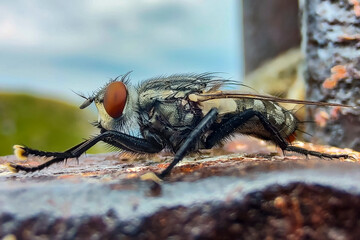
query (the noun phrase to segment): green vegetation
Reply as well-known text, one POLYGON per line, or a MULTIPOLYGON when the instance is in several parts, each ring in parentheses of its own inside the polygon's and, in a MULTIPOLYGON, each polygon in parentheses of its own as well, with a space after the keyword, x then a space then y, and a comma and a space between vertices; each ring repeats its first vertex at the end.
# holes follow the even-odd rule
MULTIPOLYGON (((67 149, 78 143, 92 134, 99 132, 89 123, 97 118, 88 110, 81 110, 77 107, 68 104, 53 100, 39 98, 23 94, 0 93, 0 155, 7 155, 12 154, 12 146, 15 144, 25 145, 37 149, 52 151, 62 151, 67 149)), ((101 145, 90 150, 89 153, 100 152, 101 145)))

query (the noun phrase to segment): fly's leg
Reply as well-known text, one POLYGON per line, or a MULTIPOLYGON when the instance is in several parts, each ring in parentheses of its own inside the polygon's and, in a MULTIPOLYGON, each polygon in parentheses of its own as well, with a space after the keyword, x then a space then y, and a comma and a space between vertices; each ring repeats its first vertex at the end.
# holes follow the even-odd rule
POLYGON ((206 148, 210 149, 222 139, 225 137, 230 135, 237 128, 244 124, 252 118, 256 116, 260 121, 265 129, 269 132, 272 137, 272 141, 280 147, 284 151, 290 151, 295 152, 306 155, 311 155, 322 158, 324 157, 329 158, 349 158, 349 155, 343 154, 336 155, 307 150, 303 148, 292 146, 288 143, 288 141, 283 138, 279 132, 270 122, 264 115, 259 112, 252 109, 248 109, 240 114, 233 117, 226 122, 218 129, 211 133, 206 140, 206 148))
POLYGON ((128 151, 142 153, 155 153, 161 151, 163 148, 162 144, 154 141, 154 138, 150 138, 151 140, 144 139, 135 137, 122 133, 114 131, 106 131, 93 138, 83 142, 70 149, 63 153, 58 153, 57 157, 54 158, 44 163, 34 167, 28 167, 20 165, 14 164, 9 164, 10 169, 15 172, 21 171, 30 172, 38 171, 43 169, 55 163, 61 162, 69 158, 77 158, 83 153, 100 141, 104 142, 128 151))
POLYGON ((288 145, 286 149, 283 150, 288 151, 290 151, 295 152, 306 155, 310 155, 315 156, 321 158, 345 158, 343 159, 354 158, 346 154, 331 154, 323 153, 315 151, 313 151, 298 147, 294 146, 288 145))
POLYGON ((29 148, 26 146, 18 145, 14 145, 14 153, 18 159, 22 160, 26 160, 27 156, 31 155, 43 157, 52 157, 69 158, 72 156, 70 152, 74 150, 89 140, 86 140, 82 142, 67 150, 63 152, 51 152, 38 150, 29 148))
POLYGON ((182 160, 185 155, 189 152, 195 143, 199 140, 200 136, 208 130, 217 118, 218 112, 216 108, 214 108, 210 110, 200 122, 192 131, 188 136, 184 142, 176 153, 173 160, 167 168, 160 174, 158 176, 162 179, 169 174, 175 165, 182 160))
POLYGON ((249 121, 252 117, 258 117, 265 129, 269 132, 272 137, 272 140, 282 149, 286 148, 288 144, 286 140, 282 137, 277 129, 270 123, 268 119, 259 112, 252 109, 247 109, 240 114, 235 116, 231 118, 220 126, 219 128, 215 130, 208 136, 206 140, 205 147, 208 149, 212 148, 212 147, 225 137, 228 136, 234 132, 234 130, 238 128, 249 121))
MULTIPOLYGON (((30 147, 19 145, 15 145, 13 146, 14 150, 14 153, 18 159, 22 160, 26 160, 27 156, 32 155, 42 157, 66 158, 72 158, 73 156, 72 151, 76 149, 89 140, 86 140, 78 144, 63 152, 56 152, 44 151, 28 148, 30 147)), ((112 141, 109 138, 107 143, 118 148, 125 149, 123 150, 128 150, 122 145, 117 144, 116 141, 112 141)), ((101 130, 100 135, 108 131, 103 128, 101 128, 101 130)), ((157 140, 158 139, 148 139, 153 142, 157 140)), ((149 138, 153 138, 151 135, 149 138)))

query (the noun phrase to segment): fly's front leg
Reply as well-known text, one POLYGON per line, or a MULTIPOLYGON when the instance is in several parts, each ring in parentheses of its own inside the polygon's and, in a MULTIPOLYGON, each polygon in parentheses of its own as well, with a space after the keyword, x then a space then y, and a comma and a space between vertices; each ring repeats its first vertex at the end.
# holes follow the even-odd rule
POLYGON ((307 150, 303 148, 292 146, 288 143, 288 141, 283 138, 280 133, 263 114, 252 109, 248 109, 238 115, 233 117, 226 122, 218 129, 211 133, 206 140, 206 148, 211 148, 221 140, 225 137, 230 135, 237 128, 244 124, 252 118, 256 116, 260 121, 265 129, 269 132, 272 137, 272 141, 280 147, 284 151, 290 151, 295 152, 306 155, 311 155, 322 158, 324 157, 329 158, 349 158, 349 155, 343 154, 337 155, 322 153, 314 151, 307 150))
POLYGON ((67 158, 71 158, 72 156, 71 151, 72 151, 77 148, 89 140, 86 140, 82 142, 67 150, 63 152, 51 152, 38 150, 29 148, 26 146, 18 145, 14 145, 13 147, 15 156, 20 160, 26 160, 27 156, 32 155, 42 157, 50 157, 67 158))
POLYGON ((59 153, 58 157, 56 157, 44 163, 34 167, 26 167, 21 165, 13 164, 9 165, 10 169, 15 172, 20 171, 32 172, 36 171, 41 170, 55 163, 61 162, 68 158, 77 158, 83 153, 100 141, 104 142, 128 151, 142 153, 155 153, 161 151, 163 148, 162 144, 152 141, 146 139, 138 138, 120 132, 112 131, 106 131, 93 138, 83 142, 70 149, 63 153, 59 153))
POLYGON ((214 108, 210 110, 200 122, 192 131, 188 136, 184 142, 176 153, 173 160, 170 164, 159 176, 161 179, 168 175, 176 164, 182 160, 184 156, 188 153, 196 142, 199 141, 201 135, 210 129, 211 125, 213 124, 216 119, 218 112, 216 108, 214 108))
MULTIPOLYGON (((13 147, 15 156, 20 160, 26 160, 27 156, 32 155, 42 157, 66 158, 73 158, 74 156, 73 151, 80 147, 82 145, 89 141, 90 140, 86 140, 62 152, 56 152, 44 151, 28 148, 30 147, 19 145, 14 145, 13 147)), ((107 138, 107 143, 111 145, 122 149, 131 151, 132 150, 126 148, 126 146, 120 144, 110 138, 107 138)), ((100 136, 106 132, 112 132, 107 130, 103 128, 101 128, 100 136)), ((156 142, 157 139, 152 139, 151 135, 148 140, 151 142, 156 142)), ((139 151, 134 151, 137 152, 141 152, 140 148, 139 151)))

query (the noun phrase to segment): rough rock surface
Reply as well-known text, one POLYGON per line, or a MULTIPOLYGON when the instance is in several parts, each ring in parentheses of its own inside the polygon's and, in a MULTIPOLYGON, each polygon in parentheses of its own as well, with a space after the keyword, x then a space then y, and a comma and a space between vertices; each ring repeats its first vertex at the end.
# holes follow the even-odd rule
MULTIPOLYGON (((244 138, 230 143, 221 149, 190 155, 180 164, 166 180, 160 183, 139 180, 139 176, 149 171, 162 171, 173 157, 165 153, 158 155, 135 158, 114 153, 84 156, 80 158, 78 163, 74 160, 69 160, 66 165, 58 164, 39 172, 28 174, 20 172, 16 174, 11 173, 3 166, 0 171, 0 239, 110 239, 198 239, 276 239, 280 238, 299 239, 307 238, 318 239, 354 239, 360 235, 360 186, 360 165, 355 161, 332 160, 309 158, 289 153, 285 157, 278 153, 276 148, 258 140, 244 138)), ((335 153, 348 152, 359 159, 360 153, 353 151, 298 143, 307 148, 335 153)), ((17 161, 14 156, 0 157, 0 164, 17 161)), ((25 164, 37 164, 45 159, 31 158, 25 164)))

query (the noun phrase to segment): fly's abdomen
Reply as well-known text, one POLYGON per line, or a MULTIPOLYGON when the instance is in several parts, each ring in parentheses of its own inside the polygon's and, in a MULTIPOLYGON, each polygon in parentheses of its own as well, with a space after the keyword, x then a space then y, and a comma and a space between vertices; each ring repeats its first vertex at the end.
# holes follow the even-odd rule
MULTIPOLYGON (((211 99, 200 102, 200 107, 204 116, 209 112, 211 108, 217 108, 219 113, 217 122, 225 122, 234 116, 242 114, 245 110, 249 110, 251 109, 259 113, 266 118, 271 125, 278 131, 283 138, 287 139, 295 132, 297 125, 297 120, 291 111, 285 109, 274 102, 263 100, 242 98, 220 98, 216 99, 211 99)), ((268 130, 264 128, 263 124, 258 117, 254 115, 255 116, 241 125, 236 130, 236 132, 253 136, 267 140, 273 139, 268 130)))
MULTIPOLYGON (((246 110, 251 109, 260 113, 268 120, 273 127, 275 127, 282 137, 286 139, 293 134, 297 127, 297 120, 291 111, 285 109, 274 102, 264 100, 252 99, 235 99, 237 106, 236 114, 240 114, 246 110)), ((264 128, 263 123, 255 116, 237 130, 238 132, 255 136, 263 139, 268 140, 273 139, 269 132, 264 128)))

